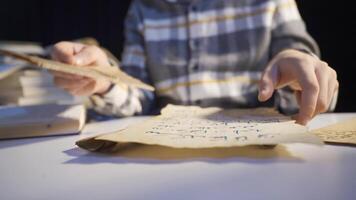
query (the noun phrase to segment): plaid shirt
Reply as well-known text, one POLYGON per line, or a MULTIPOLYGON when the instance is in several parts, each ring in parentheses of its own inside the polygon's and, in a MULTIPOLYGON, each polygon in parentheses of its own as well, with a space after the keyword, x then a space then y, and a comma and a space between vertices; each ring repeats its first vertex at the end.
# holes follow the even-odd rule
MULTIPOLYGON (((318 47, 306 31, 305 25, 301 18, 294 0, 137 0, 132 2, 125 22, 125 44, 121 66, 128 73, 156 87, 155 93, 129 87, 127 91, 115 86, 104 96, 92 95, 95 110, 103 114, 119 116, 125 116, 148 113, 157 102, 161 105, 168 103, 187 105, 234 107, 254 107, 262 105, 257 99, 258 89, 258 83, 261 73, 272 58, 281 51, 287 49, 295 49, 310 53, 319 54, 318 47)), ((298 108, 293 92, 284 89, 276 92, 271 103, 284 112, 295 112, 298 108)))

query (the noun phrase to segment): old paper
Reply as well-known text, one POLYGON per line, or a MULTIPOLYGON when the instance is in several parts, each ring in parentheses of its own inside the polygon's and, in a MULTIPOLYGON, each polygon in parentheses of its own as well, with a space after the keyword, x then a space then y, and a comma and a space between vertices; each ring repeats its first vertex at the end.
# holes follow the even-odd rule
POLYGON ((322 138, 325 142, 329 143, 348 144, 352 145, 356 145, 356 118, 353 118, 353 119, 342 122, 325 127, 311 131, 311 133, 315 134, 322 138))
POLYGON ((66 64, 34 56, 30 56, 13 52, 2 50, 0 50, 0 54, 16 58, 32 64, 36 66, 55 71, 63 72, 77 75, 89 77, 95 79, 105 79, 121 86, 124 87, 128 85, 144 89, 153 91, 154 89, 153 87, 143 82, 128 75, 119 69, 119 67, 100 66, 80 67, 66 64))
POLYGON ((116 132, 78 141, 77 144, 84 148, 96 146, 100 146, 100 142, 106 142, 106 145, 111 145, 117 143, 124 145, 128 143, 140 143, 152 145, 158 145, 179 148, 203 148, 226 147, 253 145, 272 145, 276 144, 297 142, 317 144, 322 144, 321 140, 316 136, 307 132, 306 127, 296 124, 288 118, 279 114, 275 111, 266 108, 254 109, 233 109, 225 110, 218 108, 203 108, 192 106, 177 106, 169 105, 162 110, 162 114, 146 121, 116 132))

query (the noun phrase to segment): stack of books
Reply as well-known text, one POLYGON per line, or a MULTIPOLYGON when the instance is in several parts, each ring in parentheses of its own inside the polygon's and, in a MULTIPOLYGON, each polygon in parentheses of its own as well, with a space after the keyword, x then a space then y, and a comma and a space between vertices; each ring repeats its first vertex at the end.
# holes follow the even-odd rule
MULTIPOLYGON (((48 71, 28 65, 28 64, 6 57, 0 57, 0 105, 17 105, 21 106, 28 105, 35 105, 56 103, 61 104, 72 104, 81 103, 85 100, 79 97, 75 97, 63 90, 55 86, 53 76, 48 71)), ((47 52, 40 45, 33 43, 7 42, 0 42, 0 49, 4 49, 21 53, 44 56, 47 52)))
MULTIPOLYGON (((55 86, 53 77, 48 71, 14 59, 0 55, 0 140, 5 139, 58 135, 72 134, 79 133, 85 124, 86 116, 86 110, 83 104, 84 100, 73 96, 61 89, 55 86)), ((20 42, 0 42, 0 49, 39 56, 46 56, 46 50, 36 43, 20 42)))
POLYGON ((85 125, 86 117, 86 108, 82 105, 69 105, 49 104, 44 105, 20 106, 4 106, 0 107, 0 140, 4 139, 25 138, 30 137, 75 134, 79 133, 85 125))

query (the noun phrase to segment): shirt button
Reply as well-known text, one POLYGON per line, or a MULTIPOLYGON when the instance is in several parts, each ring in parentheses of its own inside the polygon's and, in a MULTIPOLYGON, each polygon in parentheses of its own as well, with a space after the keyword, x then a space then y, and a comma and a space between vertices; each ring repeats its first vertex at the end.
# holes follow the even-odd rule
POLYGON ((200 105, 202 102, 202 100, 197 100, 194 102, 196 105, 200 105))
POLYGON ((198 71, 199 70, 199 66, 200 65, 197 64, 193 65, 192 70, 194 71, 198 71))
POLYGON ((193 50, 194 50, 196 46, 195 47, 195 43, 194 40, 190 40, 189 43, 190 48, 193 50))
POLYGON ((197 49, 199 45, 199 41, 197 40, 190 40, 189 43, 190 48, 193 50, 197 49))

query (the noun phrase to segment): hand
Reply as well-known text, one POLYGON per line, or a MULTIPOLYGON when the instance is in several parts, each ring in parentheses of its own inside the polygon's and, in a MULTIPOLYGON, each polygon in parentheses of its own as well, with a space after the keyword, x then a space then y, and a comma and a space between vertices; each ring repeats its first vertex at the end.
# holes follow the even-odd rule
MULTIPOLYGON (((86 66, 90 67, 90 65, 106 66, 110 65, 108 61, 106 54, 98 47, 94 46, 87 46, 82 44, 69 42, 60 42, 55 44, 51 53, 51 56, 54 60, 78 66, 86 66)), ((59 72, 52 71, 51 73, 54 75, 54 81, 57 86, 67 91, 73 95, 88 96, 97 93, 101 94, 105 92, 109 89, 111 82, 104 80, 95 80, 91 78, 59 72)))
POLYGON ((336 71, 329 67, 327 63, 322 61, 321 60, 303 52, 295 50, 286 50, 276 55, 268 65, 261 78, 259 88, 259 95, 258 97, 260 101, 267 101, 273 94, 274 90, 287 86, 296 91, 297 98, 300 109, 297 118, 296 117, 297 122, 304 125, 316 115, 323 112, 327 111, 335 93, 338 91, 339 84, 337 80, 337 76, 336 71))

